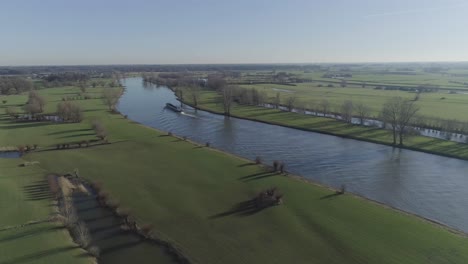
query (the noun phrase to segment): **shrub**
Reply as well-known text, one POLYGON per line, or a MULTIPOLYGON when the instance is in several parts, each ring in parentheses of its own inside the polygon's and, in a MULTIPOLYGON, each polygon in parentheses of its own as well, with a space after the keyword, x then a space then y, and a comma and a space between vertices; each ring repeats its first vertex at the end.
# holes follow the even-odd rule
POLYGON ((152 231, 153 227, 153 225, 151 224, 144 224, 146 225, 142 225, 141 229, 140 227, 141 232, 145 237, 149 237, 152 231))
POLYGON ((279 166, 280 162, 276 160, 274 161, 273 162, 273 169, 274 171, 278 171, 279 166))
POLYGON ((84 222, 81 221, 77 223, 73 229, 74 236, 75 238, 75 242, 83 248, 87 248, 91 242, 91 237, 87 228, 84 222))
POLYGON ((100 255, 100 249, 96 246, 92 246, 87 249, 87 250, 89 254, 96 258, 98 258, 100 255))
POLYGON ((78 123, 82 121, 83 119, 83 112, 80 106, 74 103, 70 102, 66 101, 68 102, 60 102, 57 106, 57 116, 58 116, 64 121, 66 121, 78 123))
POLYGON ((285 165, 282 161, 279 165, 279 169, 280 173, 284 173, 285 171, 285 165))
POLYGON ((256 156, 255 161, 256 164, 261 164, 262 162, 262 160, 260 156, 256 156))
POLYGON ((92 121, 92 128, 95 132, 97 137, 102 140, 104 140, 107 136, 108 135, 107 131, 101 121, 100 121, 96 119, 92 121))

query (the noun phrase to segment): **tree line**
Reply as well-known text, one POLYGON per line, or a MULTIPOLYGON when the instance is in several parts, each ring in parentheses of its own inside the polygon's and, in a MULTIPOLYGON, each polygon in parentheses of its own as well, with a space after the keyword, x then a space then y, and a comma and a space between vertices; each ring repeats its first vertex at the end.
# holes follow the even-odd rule
POLYGON ((9 95, 18 94, 23 92, 32 90, 34 86, 33 85, 32 81, 22 77, 0 77, 0 94, 5 95, 9 95))

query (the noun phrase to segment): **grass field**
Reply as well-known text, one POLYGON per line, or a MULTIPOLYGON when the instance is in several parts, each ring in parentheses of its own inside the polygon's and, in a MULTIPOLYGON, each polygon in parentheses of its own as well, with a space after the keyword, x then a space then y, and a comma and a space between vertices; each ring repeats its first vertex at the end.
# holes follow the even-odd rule
POLYGON ((44 180, 45 171, 36 166, 18 167, 24 161, 16 159, 0 159, 0 263, 4 264, 9 263, 91 263, 92 261, 84 252, 72 242, 67 230, 52 222, 46 222, 20 227, 28 222, 48 219, 52 213, 51 201, 44 180))
MULTIPOLYGON (((378 116, 386 100, 396 96, 412 99, 416 96, 414 92, 378 90, 351 85, 347 87, 343 88, 338 85, 334 87, 318 87, 321 83, 300 83, 295 86, 288 86, 276 84, 265 84, 243 85, 241 87, 255 88, 261 91, 266 91, 271 103, 278 92, 284 104, 289 96, 293 96, 297 97, 297 105, 303 107, 310 109, 320 109, 320 102, 327 99, 331 105, 331 111, 340 112, 340 107, 344 100, 351 100, 355 103, 363 103, 371 109, 371 116, 378 116)), ((431 93, 421 93, 419 99, 416 104, 420 109, 418 114, 429 117, 434 117, 446 119, 456 119, 462 121, 468 121, 468 94, 451 94, 447 91, 442 91, 431 93)))
MULTIPOLYGON (((86 120, 79 124, 46 124, 28 123, 19 125, 2 118, 0 145, 15 145, 24 144, 28 141, 39 144, 39 151, 27 154, 24 159, 41 162, 39 166, 34 168, 44 173, 49 171, 63 173, 78 169, 81 176, 91 180, 102 181, 105 189, 124 206, 131 208, 134 215, 144 223, 152 223, 161 236, 170 240, 182 248, 185 253, 200 263, 464 263, 468 262, 468 239, 415 217, 404 214, 348 194, 337 196, 331 190, 288 177, 271 173, 242 159, 167 136, 163 133, 139 125, 118 115, 108 114, 100 100, 77 101, 85 108, 86 120), (77 149, 47 151, 48 147, 60 142, 93 137, 88 121, 98 116, 110 132, 109 137, 111 144, 77 149), (284 204, 257 212, 241 206, 233 209, 237 205, 251 198, 259 191, 276 185, 284 195, 284 204), (9 126, 19 126, 9 130, 9 126)), ((62 93, 73 93, 73 88, 41 90, 50 101, 48 111, 52 111, 62 93)), ((31 217, 21 207, 16 214, 8 217, 13 224, 31 217)), ((9 175, 13 177, 26 171, 11 164, 9 175)), ((18 104, 25 100, 19 96, 10 96, 7 104, 18 104)), ((8 263, 1 254, 0 263, 8 263)), ((28 244, 32 251, 40 248, 28 244)), ((46 215, 46 209, 37 210, 46 215)), ((63 254, 71 258, 75 254, 63 254)))

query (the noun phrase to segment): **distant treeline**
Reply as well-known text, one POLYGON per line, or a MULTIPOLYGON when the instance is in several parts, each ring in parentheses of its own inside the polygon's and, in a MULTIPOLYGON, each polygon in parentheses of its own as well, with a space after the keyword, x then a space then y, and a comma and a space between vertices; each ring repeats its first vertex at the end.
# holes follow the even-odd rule
POLYGON ((33 84, 31 81, 24 78, 18 77, 0 77, 0 93, 4 95, 15 94, 17 94, 25 91, 29 91, 33 89, 33 84))
POLYGON ((305 65, 293 64, 210 64, 196 65, 188 64, 186 65, 105 65, 61 66, 6 66, 0 67, 0 75, 11 75, 34 74, 45 74, 71 72, 77 72, 90 74, 90 75, 103 73, 126 72, 176 72, 199 71, 235 71, 256 70, 260 71, 271 70, 297 70, 301 71, 314 70, 320 70, 323 66, 316 64, 305 65))

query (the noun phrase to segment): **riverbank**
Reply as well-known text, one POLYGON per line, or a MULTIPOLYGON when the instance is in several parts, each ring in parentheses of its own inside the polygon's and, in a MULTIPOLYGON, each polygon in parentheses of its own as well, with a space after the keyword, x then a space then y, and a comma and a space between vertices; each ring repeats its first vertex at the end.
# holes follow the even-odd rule
MULTIPOLYGON (((402 146, 392 144, 392 136, 390 131, 378 128, 353 125, 330 118, 313 116, 254 106, 249 106, 234 104, 231 111, 231 117, 269 124, 318 133, 369 142, 399 148, 406 149, 458 159, 468 160, 468 144, 461 143, 421 136, 411 136, 405 139, 405 144, 402 146)), ((215 114, 223 115, 223 108, 218 99, 218 95, 214 92, 208 91, 203 91, 196 107, 190 100, 182 100, 183 103, 195 108, 215 114)))
MULTIPOLYGON (((83 130, 93 118, 99 118, 109 133, 109 144, 86 148, 32 152, 23 157, 28 160, 39 161, 43 172, 69 173, 76 169, 90 181, 101 181, 106 192, 117 199, 123 207, 130 208, 133 215, 143 223, 151 223, 161 236, 169 238, 199 263, 409 263, 463 263, 468 261, 468 239, 415 217, 382 207, 349 194, 337 195, 332 190, 270 172, 243 159, 172 137, 163 132, 139 125, 119 115, 109 113, 100 100, 87 100, 80 103, 85 111, 85 120, 80 124, 45 124, 37 126, 16 127, 10 130, 8 143, 16 146, 23 137, 15 137, 15 129, 19 136, 31 132, 32 141, 47 138, 47 142, 38 145, 40 150, 46 150, 57 142, 93 136, 89 129, 83 130), (269 187, 276 187, 283 195, 283 204, 254 212, 238 206, 269 187)), ((54 89, 53 96, 71 91, 54 89)), ((2 119, 2 126, 7 127, 16 125, 2 119)), ((52 95, 47 97, 51 105, 54 99, 52 95)))

